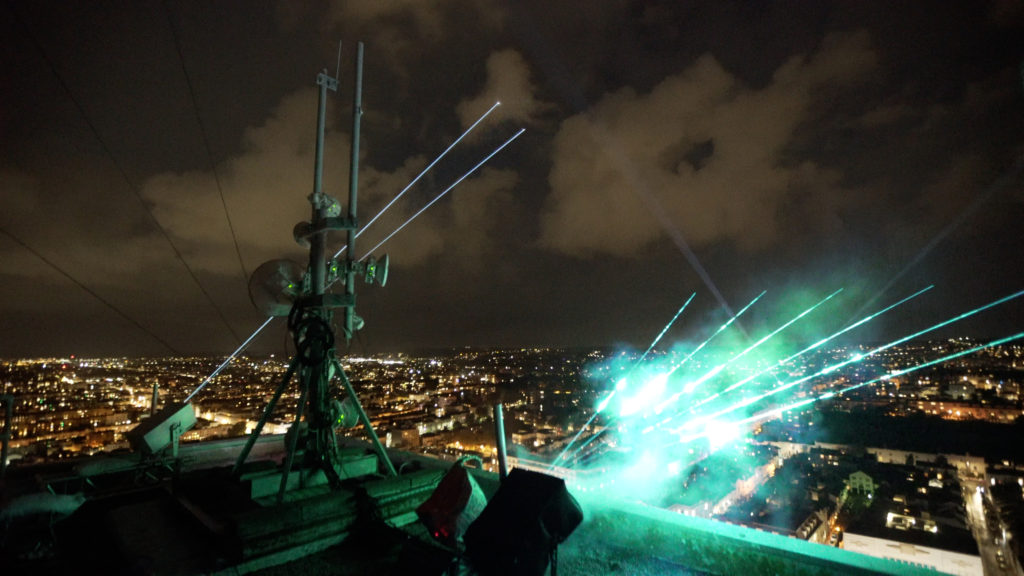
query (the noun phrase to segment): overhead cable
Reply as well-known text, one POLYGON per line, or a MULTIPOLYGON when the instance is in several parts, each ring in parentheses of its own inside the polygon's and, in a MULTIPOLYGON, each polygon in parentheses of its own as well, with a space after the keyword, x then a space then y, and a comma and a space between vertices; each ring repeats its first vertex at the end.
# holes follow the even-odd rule
POLYGON ((236 234, 225 198, 221 181, 216 166, 205 126, 202 121, 193 85, 186 66, 180 41, 168 7, 166 1, 162 2, 181 67, 187 86, 196 120, 207 155, 211 171, 214 177, 226 220, 232 239, 242 275, 243 282, 247 282, 249 274, 246 269, 236 234))
POLYGON ((223 312, 204 287, 175 244, 166 230, 158 221, 149 206, 142 197, 140 192, 98 131, 82 105, 71 90, 42 46, 14 8, 9 6, 20 26, 40 55, 49 69, 73 104, 109 159, 126 183, 129 189, 141 205, 153 224, 160 232, 174 253, 177 259, 181 262, 196 285, 216 312, 219 317, 236 341, 240 341, 238 334, 234 331, 223 312))
POLYGON ((41 254, 16 235, 1 227, 0 232, 8 237, 17 244, 32 254, 53 269, 110 309, 118 315, 150 336, 176 355, 180 355, 179 351, 165 340, 146 327, 109 301, 101 296, 55 263, 41 254))

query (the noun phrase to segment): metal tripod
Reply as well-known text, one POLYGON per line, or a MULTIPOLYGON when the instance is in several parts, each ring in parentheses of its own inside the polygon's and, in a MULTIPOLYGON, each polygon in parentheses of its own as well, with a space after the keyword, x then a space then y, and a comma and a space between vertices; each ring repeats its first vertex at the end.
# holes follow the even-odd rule
POLYGON ((323 71, 317 77, 319 96, 313 193, 308 198, 312 207, 312 221, 299 223, 295 229, 296 240, 309 246, 309 265, 303 281, 302 296, 295 300, 288 316, 288 326, 295 342, 296 352, 287 371, 237 460, 233 472, 237 476, 263 427, 295 373, 300 372, 300 395, 294 423, 288 437, 288 449, 283 466, 278 502, 283 500, 304 424, 306 440, 303 452, 307 463, 322 469, 333 487, 339 484, 337 444, 334 430, 339 416, 339 406, 330 398, 330 382, 335 375, 342 383, 381 460, 391 475, 397 475, 336 355, 334 330, 331 324, 333 309, 342 308, 344 312, 342 331, 348 341, 363 322, 354 314, 356 272, 365 274, 368 281, 373 279, 375 265, 354 260, 354 244, 358 225, 356 215, 358 179, 359 123, 362 112, 361 99, 363 44, 359 43, 357 49, 348 214, 342 218, 339 203, 321 191, 327 90, 337 91, 339 81, 323 71), (347 230, 347 254, 343 265, 327 262, 326 239, 329 230, 347 230), (325 293, 328 283, 341 280, 345 287, 345 294, 325 293))

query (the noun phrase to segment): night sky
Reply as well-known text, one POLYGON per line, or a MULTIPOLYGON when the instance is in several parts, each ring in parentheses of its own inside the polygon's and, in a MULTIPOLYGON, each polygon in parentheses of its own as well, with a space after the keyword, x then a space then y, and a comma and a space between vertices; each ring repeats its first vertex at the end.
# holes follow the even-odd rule
MULTIPOLYGON (((347 201, 355 42, 365 42, 359 216, 365 223, 497 99, 500 106, 359 239, 355 252, 361 255, 521 127, 525 134, 386 244, 392 263, 387 287, 358 285, 358 310, 367 326, 350 345, 353 353, 459 346, 647 345, 693 291, 698 295, 665 342, 698 338, 765 289, 767 293, 739 324, 753 338, 838 288, 845 290, 792 334, 795 339, 825 334, 930 284, 933 290, 855 334, 865 341, 902 336, 1024 288, 1024 9, 1021 2, 701 2, 579 1, 153 2, 5 2, 0 15, 0 356, 226 354, 263 321, 249 300, 246 275, 267 259, 289 257, 306 264, 291 228, 309 216, 308 194, 312 191, 317 72, 334 72, 341 40, 341 90, 329 99, 324 191, 347 201)), ((1001 337, 1024 330, 1024 302, 1014 301, 935 335, 1001 337)), ((251 348, 257 352, 288 352, 288 339, 279 320, 251 348)), ((329 240, 332 253, 344 243, 338 232, 329 240)))

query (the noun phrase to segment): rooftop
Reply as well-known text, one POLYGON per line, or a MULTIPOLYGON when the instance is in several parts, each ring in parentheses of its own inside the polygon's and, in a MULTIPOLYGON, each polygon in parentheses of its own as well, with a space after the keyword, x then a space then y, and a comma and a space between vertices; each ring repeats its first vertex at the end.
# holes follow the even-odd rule
MULTIPOLYGON (((440 573, 453 557, 453 551, 433 540, 413 512, 434 490, 450 463, 406 453, 390 453, 401 475, 391 478, 378 474, 376 457, 367 445, 354 442, 343 448, 343 467, 351 476, 335 491, 313 475, 299 471, 282 504, 274 502, 280 475, 274 460, 284 451, 281 437, 265 436, 259 440, 240 479, 230 477, 230 464, 241 445, 240 439, 182 445, 179 460, 139 466, 129 454, 103 462, 94 457, 49 467, 11 468, 6 488, 8 499, 15 491, 38 490, 85 494, 88 501, 64 519, 48 513, 14 518, 5 527, 5 555, 12 559, 4 573, 72 572, 190 574, 202 573, 287 575, 409 573, 412 565, 421 573, 440 573)), ((710 520, 690 517, 636 503, 587 497, 579 501, 585 519, 559 548, 557 560, 560 574, 725 574, 748 573, 799 574, 914 574, 907 566, 830 547, 710 520)), ((473 469, 473 476, 488 498, 500 487, 497 475, 473 469)))

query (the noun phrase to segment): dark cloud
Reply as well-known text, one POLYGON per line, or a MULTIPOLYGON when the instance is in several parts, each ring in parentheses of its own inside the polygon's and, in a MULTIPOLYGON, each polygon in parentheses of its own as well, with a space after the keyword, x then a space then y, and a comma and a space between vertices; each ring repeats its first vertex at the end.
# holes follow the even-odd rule
MULTIPOLYGON (((666 235, 663 226, 678 228, 695 247, 726 239, 747 250, 768 250, 787 234, 782 209, 796 195, 812 189, 811 200, 820 208, 830 209, 844 193, 835 186, 839 178, 826 167, 785 157, 787 149, 801 123, 811 121, 815 97, 828 93, 828 87, 859 81, 872 70, 875 58, 865 34, 826 37, 821 49, 813 55, 795 57, 774 72, 772 83, 758 90, 747 87, 707 54, 682 73, 665 79, 645 95, 625 87, 605 97, 587 112, 565 120, 556 136, 550 180, 552 189, 544 219, 541 243, 569 254, 606 253, 623 256, 637 252, 666 235)), ((826 223, 836 215, 832 210, 818 214, 826 223)))
POLYGON ((507 49, 491 54, 487 60, 487 80, 481 92, 473 98, 460 102, 456 107, 462 126, 467 129, 472 124, 497 102, 502 103, 488 118, 495 122, 507 121, 528 125, 533 125, 541 114, 552 109, 552 105, 542 101, 536 96, 537 88, 530 78, 530 69, 524 58, 515 50, 507 49))
MULTIPOLYGON (((1024 149, 1023 40, 1019 3, 809 2, 785 5, 741 2, 518 2, 409 0, 398 2, 212 4, 199 2, 50 4, 16 1, 0 14, 0 152, 0 226, 180 351, 224 352, 260 318, 249 303, 235 242, 249 271, 268 258, 306 259, 291 237, 292 225, 309 217, 318 70, 335 71, 338 39, 344 39, 340 92, 329 97, 324 190, 347 201, 354 40, 366 41, 359 218, 366 223, 497 99, 503 105, 357 240, 360 257, 521 126, 528 132, 385 244, 393 264, 388 288, 360 288, 360 314, 368 319, 363 344, 375 348, 440 345, 634 343, 651 338, 693 289, 705 308, 748 299, 765 288, 791 295, 845 287, 863 301, 933 282, 947 288, 931 307, 914 310, 922 318, 1023 287, 1019 219, 1024 202, 1019 165, 1024 149), (226 204, 237 238, 227 229, 226 204)), ((164 353, 166 348, 7 236, 0 238, 0 353, 164 353)), ((257 342, 257 349, 281 351, 280 329, 257 342)), ((1000 318, 1019 329, 1021 316, 1010 311, 1000 318)))

